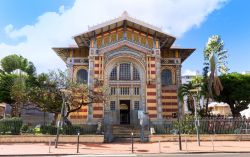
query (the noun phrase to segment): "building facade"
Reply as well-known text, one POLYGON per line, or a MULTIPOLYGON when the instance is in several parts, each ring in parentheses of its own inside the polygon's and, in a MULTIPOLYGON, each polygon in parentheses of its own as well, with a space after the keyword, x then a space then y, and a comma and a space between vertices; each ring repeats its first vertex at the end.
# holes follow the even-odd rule
POLYGON ((120 17, 95 26, 91 27, 85 32, 73 37, 78 46, 70 47, 52 48, 64 61, 67 65, 70 74, 77 82, 87 82, 90 89, 95 89, 95 85, 94 78, 99 80, 109 87, 110 96, 107 104, 96 103, 83 107, 77 112, 70 115, 71 121, 77 123, 96 123, 100 121, 108 120, 109 123, 118 125, 123 124, 137 125, 139 123, 138 111, 147 117, 151 122, 160 121, 171 116, 182 108, 177 102, 177 88, 181 82, 181 63, 196 49, 188 48, 181 48, 173 47, 173 44, 176 39, 175 37, 165 33, 159 28, 131 17, 125 11, 120 17))

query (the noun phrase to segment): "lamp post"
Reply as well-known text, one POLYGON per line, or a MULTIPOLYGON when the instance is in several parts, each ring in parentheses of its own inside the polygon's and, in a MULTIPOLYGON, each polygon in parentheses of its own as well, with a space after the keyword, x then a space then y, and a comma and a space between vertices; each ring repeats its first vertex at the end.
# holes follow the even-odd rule
POLYGON ((70 92, 64 89, 61 90, 62 94, 62 98, 63 100, 61 110, 61 115, 59 120, 57 124, 57 134, 55 142, 55 148, 57 148, 58 144, 59 135, 61 126, 63 122, 63 119, 65 111, 65 106, 66 96, 67 91, 68 92, 70 92))
POLYGON ((180 152, 182 149, 181 136, 181 131, 180 120, 180 116, 179 111, 177 115, 177 113, 173 113, 172 116, 172 118, 177 118, 178 126, 178 138, 179 140, 178 139, 179 144, 179 148, 180 152))
POLYGON ((195 117, 195 125, 197 137, 197 141, 199 147, 200 146, 200 142, 199 127, 199 120, 197 114, 197 104, 199 97, 199 93, 201 90, 201 89, 199 86, 198 88, 190 90, 189 90, 191 93, 195 93, 193 94, 192 95, 192 96, 194 100, 195 117))

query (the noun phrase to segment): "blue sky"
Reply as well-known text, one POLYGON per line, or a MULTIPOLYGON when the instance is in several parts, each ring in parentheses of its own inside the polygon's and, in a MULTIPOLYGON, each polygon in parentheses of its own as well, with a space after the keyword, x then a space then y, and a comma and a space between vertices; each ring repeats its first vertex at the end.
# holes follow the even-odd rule
POLYGON ((96 0, 89 1, 79 0, 21 0, 0 0, 0 58, 13 53, 20 54, 34 62, 39 72, 45 72, 50 69, 65 68, 64 63, 52 52, 51 47, 66 46, 74 44, 71 38, 74 35, 86 31, 88 25, 94 25, 119 16, 126 9, 131 16, 161 27, 165 32, 173 34, 178 37, 176 44, 182 47, 190 47, 198 49, 183 63, 183 72, 198 70, 201 73, 203 60, 203 49, 208 37, 214 34, 220 34, 225 43, 225 47, 228 51, 229 56, 228 63, 231 72, 237 72, 250 71, 250 66, 249 62, 250 56, 250 13, 249 11, 250 1, 246 0, 178 0, 174 1, 170 0, 159 0, 157 4, 152 0, 104 0, 100 1, 96 0))
POLYGON ((186 32, 180 40, 177 41, 183 46, 187 46, 194 45, 197 49, 194 54, 192 54, 190 58, 184 63, 183 67, 189 69, 199 69, 197 66, 201 65, 203 61, 202 58, 202 53, 203 49, 208 37, 214 34, 219 34, 225 43, 225 47, 228 51, 229 58, 228 59, 228 65, 231 72, 237 72, 250 71, 250 45, 249 47, 250 39, 250 13, 249 9, 250 5, 250 1, 246 0, 230 0, 224 7, 208 16, 206 21, 198 28, 194 28, 186 32))

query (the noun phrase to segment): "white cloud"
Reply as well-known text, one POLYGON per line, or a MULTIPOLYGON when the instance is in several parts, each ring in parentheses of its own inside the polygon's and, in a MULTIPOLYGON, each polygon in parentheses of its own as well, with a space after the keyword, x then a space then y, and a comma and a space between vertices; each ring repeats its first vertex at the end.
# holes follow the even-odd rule
POLYGON ((23 36, 25 40, 15 45, 9 45, 4 43, 0 43, 0 58, 13 53, 17 53, 20 54, 34 62, 39 72, 46 71, 49 69, 64 68, 64 64, 56 54, 51 49, 51 47, 66 46, 74 43, 71 37, 76 34, 86 31, 89 24, 91 26, 119 16, 126 9, 131 16, 134 17, 154 25, 162 27, 164 31, 177 36, 180 36, 193 27, 199 27, 209 14, 223 6, 227 0, 157 0, 159 1, 151 0, 128 0, 124 1, 118 0, 92 0, 90 1, 76 0, 72 8, 66 9, 62 6, 58 8, 58 12, 47 12, 38 17, 36 23, 32 25, 27 25, 17 29, 12 26, 11 24, 5 27, 5 31, 9 37, 15 39, 23 36))

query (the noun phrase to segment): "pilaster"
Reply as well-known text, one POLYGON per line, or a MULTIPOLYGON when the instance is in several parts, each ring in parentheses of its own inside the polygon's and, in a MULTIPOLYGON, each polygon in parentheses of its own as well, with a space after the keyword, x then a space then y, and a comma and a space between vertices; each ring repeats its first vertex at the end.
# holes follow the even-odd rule
MULTIPOLYGON (((178 95, 179 86, 181 85, 181 64, 180 63, 176 65, 176 81, 177 91, 177 95, 178 95)), ((178 97, 177 96, 178 101, 178 111, 180 115, 181 113, 181 117, 182 116, 184 112, 183 111, 182 103, 180 103, 180 101, 178 97)))
MULTIPOLYGON (((88 77, 88 88, 91 90, 93 90, 94 86, 94 62, 95 58, 94 57, 96 53, 97 49, 95 48, 90 48, 89 51, 89 58, 88 56, 89 62, 88 77)), ((89 104, 88 107, 88 112, 87 119, 88 123, 92 123, 93 121, 93 104, 89 104)))
POLYGON ((156 61, 155 62, 156 66, 155 64, 156 70, 156 95, 157 111, 157 117, 158 121, 161 121, 163 117, 162 116, 162 109, 161 94, 161 90, 162 92, 161 87, 161 62, 160 49, 154 49, 154 53, 156 61))

